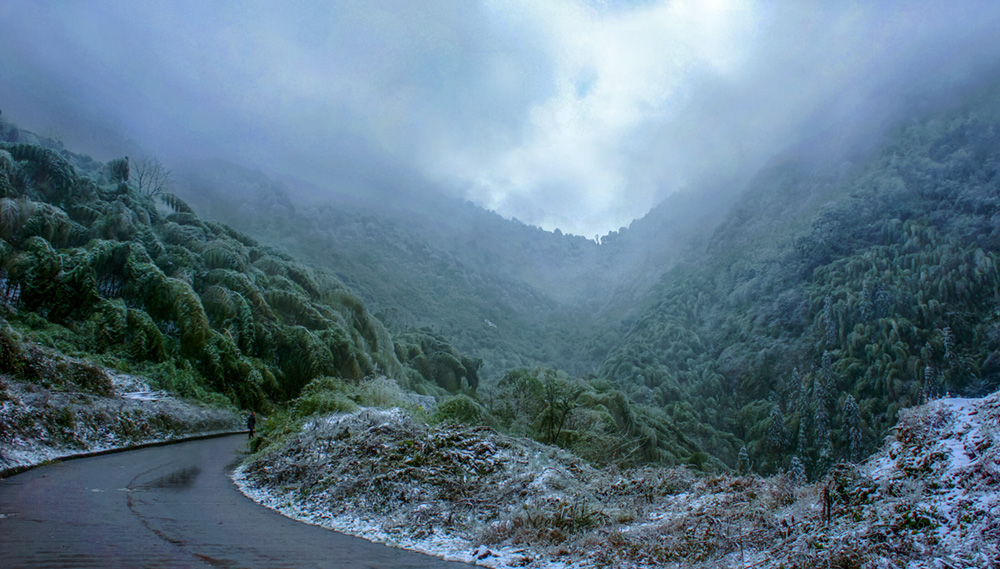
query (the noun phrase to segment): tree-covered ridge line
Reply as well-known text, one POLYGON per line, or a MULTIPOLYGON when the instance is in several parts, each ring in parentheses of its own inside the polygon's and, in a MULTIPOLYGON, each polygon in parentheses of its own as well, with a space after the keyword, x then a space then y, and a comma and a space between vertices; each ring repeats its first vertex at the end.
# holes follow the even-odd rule
MULTIPOLYGON (((595 370, 607 347, 584 354, 569 348, 588 342, 587 328, 571 324, 582 320, 579 309, 564 306, 531 284, 525 274, 539 274, 531 262, 514 263, 522 273, 512 273, 507 259, 514 255, 524 261, 523 241, 536 233, 481 210, 473 218, 483 226, 458 218, 471 216, 465 205, 441 200, 432 221, 422 218, 420 212, 402 213, 398 204, 347 203, 338 198, 300 197, 276 180, 230 165, 222 165, 221 169, 186 173, 192 197, 207 214, 253 232, 258 238, 276 244, 317 265, 328 267, 394 332, 428 328, 468 355, 484 361, 483 374, 495 381, 512 367, 553 366, 581 373, 595 370), (242 198, 237 204, 233 199, 238 185, 242 198), (493 241, 492 247, 481 247, 485 241, 493 241)), ((579 267, 592 265, 581 261, 579 267)))
POLYGON ((398 347, 384 326, 369 314, 363 303, 329 272, 314 270, 228 226, 201 219, 173 193, 144 191, 130 178, 127 158, 103 164, 63 150, 15 141, 23 134, 4 124, 4 140, 0 149, 0 292, 6 320, 36 340, 74 353, 96 357, 110 366, 144 372, 168 389, 193 397, 220 393, 237 405, 258 409, 293 398, 314 377, 330 375, 356 380, 369 375, 388 374, 409 388, 428 393, 446 393, 437 378, 455 390, 476 386, 476 362, 464 361, 446 342, 421 343, 419 331, 398 347), (434 362, 417 370, 410 363, 434 362))
MULTIPOLYGON (((437 404, 426 402, 427 420, 488 426, 570 449, 597 463, 634 464, 658 459, 706 461, 690 444, 676 441, 680 433, 664 424, 655 409, 634 407, 623 392, 605 383, 573 378, 555 370, 519 368, 507 373, 499 385, 482 393, 478 373, 483 361, 458 353, 447 339, 429 329, 410 328, 393 335, 332 273, 308 268, 283 253, 223 224, 203 220, 173 193, 141 191, 130 177, 129 161, 123 158, 103 165, 62 150, 21 143, 3 145, 5 184, 0 202, 4 218, 0 281, 5 317, 13 327, 7 342, 14 351, 22 337, 113 367, 145 375, 158 387, 187 396, 275 412, 281 433, 312 415, 347 409, 370 400, 383 403, 387 392, 401 405, 414 399, 409 390, 444 398, 437 404), (657 438, 674 454, 655 456, 657 438), (363 380, 378 375, 391 377, 380 384, 363 380)), ((3 371, 23 376, 22 370, 13 365, 3 371)))
POLYGON ((596 372, 606 355, 627 328, 628 320, 657 276, 673 264, 690 236, 715 224, 722 214, 687 196, 673 197, 641 220, 601 238, 601 244, 581 237, 546 232, 429 189, 412 196, 405 193, 406 180, 393 199, 373 202, 340 196, 341 181, 333 180, 324 188, 300 187, 236 165, 214 160, 181 170, 185 197, 207 217, 224 221, 319 265, 331 268, 393 332, 426 327, 443 336, 463 353, 484 361, 483 376, 495 382, 513 367, 551 367, 581 376, 596 372))
POLYGON ((996 87, 961 107, 902 125, 874 156, 823 170, 793 160, 759 176, 705 249, 663 278, 648 307, 602 367, 601 376, 627 388, 634 399, 662 407, 688 429, 703 429, 702 448, 733 466, 742 457, 756 469, 801 468, 818 474, 839 458, 858 460, 881 442, 901 409, 946 392, 982 395, 1000 384, 1000 328, 997 257, 1000 246, 1000 112, 996 87), (739 455, 715 433, 732 433, 748 447, 739 455))

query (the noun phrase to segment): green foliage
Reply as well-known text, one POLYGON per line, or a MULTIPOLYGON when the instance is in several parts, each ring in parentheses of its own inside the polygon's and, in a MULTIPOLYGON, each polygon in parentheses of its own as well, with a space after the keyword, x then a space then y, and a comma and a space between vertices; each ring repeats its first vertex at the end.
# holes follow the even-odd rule
POLYGON ((788 467, 793 453, 817 475, 840 458, 861 459, 869 442, 883 439, 900 409, 946 391, 980 395, 1000 385, 1000 333, 997 256, 1000 251, 1000 209, 996 207, 995 182, 1000 176, 1000 109, 995 89, 962 109, 904 125, 875 154, 852 156, 856 164, 817 170, 812 164, 790 160, 760 174, 703 251, 665 277, 621 343, 603 363, 600 376, 620 384, 635 399, 675 408, 673 401, 690 401, 693 413, 684 433, 708 432, 708 437, 696 435, 699 447, 734 467, 739 459, 711 433, 732 433, 746 443, 750 461, 765 473, 788 467), (777 413, 785 424, 784 452, 778 452, 777 413))
POLYGON ((323 377, 316 380, 303 389, 302 394, 296 399, 292 408, 295 416, 304 418, 315 415, 325 415, 333 413, 346 413, 358 410, 359 406, 348 394, 349 389, 342 379, 336 378, 323 377))
POLYGON ((118 184, 128 182, 130 177, 130 166, 128 156, 121 158, 112 160, 106 163, 105 167, 108 173, 109 180, 113 183, 118 184))
POLYGON ((8 153, 15 160, 23 163, 20 169, 23 176, 30 184, 30 193, 32 197, 61 204, 70 199, 77 184, 77 175, 74 168, 61 156, 52 150, 39 146, 28 144, 10 144, 2 143, 0 148, 8 153))
POLYGON ((446 339, 426 329, 411 331, 396 337, 395 354, 400 361, 413 367, 421 378, 450 393, 457 393, 464 389, 474 392, 479 385, 478 371, 482 364, 481 360, 463 357, 446 339))
POLYGON ((166 192, 158 194, 162 202, 175 212, 186 214, 192 214, 194 213, 192 209, 188 204, 172 193, 164 193, 166 192))
POLYGON ((447 423, 472 426, 489 424, 488 414, 481 404, 465 394, 458 394, 445 399, 437 405, 431 418, 436 423, 447 423))
MULTIPOLYGON (((300 394, 291 404, 291 413, 279 421, 284 426, 310 417, 328 415, 334 413, 347 413, 355 411, 362 407, 390 408, 399 407, 419 413, 419 409, 410 402, 410 398, 393 379, 382 377, 359 380, 344 379, 340 377, 322 376, 313 380, 302 389, 300 394)), ((285 430, 285 427, 275 424, 268 428, 285 430)))
POLYGON ((561 446, 592 462, 625 466, 651 462, 678 464, 700 457, 697 462, 707 470, 716 470, 720 465, 708 456, 701 457, 700 450, 689 437, 678 428, 678 416, 673 417, 656 408, 638 404, 621 391, 602 381, 574 379, 561 372, 552 370, 519 368, 509 372, 500 380, 495 391, 486 392, 483 399, 492 416, 489 422, 503 432, 561 446))
MULTIPOLYGON (((403 377, 420 377, 397 360, 387 329, 369 315, 363 303, 332 276, 311 269, 225 225, 201 221, 184 201, 169 192, 156 194, 174 213, 163 218, 150 197, 129 186, 129 165, 125 158, 102 166, 66 152, 75 163, 85 165, 93 178, 79 175, 67 159, 52 150, 30 145, 4 144, 0 157, 4 185, 0 197, 0 289, 5 307, 18 312, 19 320, 30 329, 48 329, 51 323, 63 324, 57 336, 44 332, 39 337, 73 353, 93 355, 113 365, 152 373, 160 386, 203 400, 224 397, 245 407, 264 409, 271 401, 296 398, 303 387, 316 377, 335 375, 358 380, 377 371, 403 377), (267 265, 270 278, 256 265, 267 265)), ((371 385, 366 397, 373 400, 397 397, 371 385)))
POLYGON ((15 173, 15 164, 12 156, 8 151, 0 149, 0 198, 7 198, 14 195, 14 191, 13 182, 11 178, 15 173))

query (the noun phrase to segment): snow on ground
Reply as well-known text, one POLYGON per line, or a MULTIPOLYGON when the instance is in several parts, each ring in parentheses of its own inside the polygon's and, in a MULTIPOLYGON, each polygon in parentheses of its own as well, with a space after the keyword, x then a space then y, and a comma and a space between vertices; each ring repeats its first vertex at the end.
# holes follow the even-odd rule
POLYGON ((1000 393, 984 399, 945 399, 905 412, 884 448, 863 465, 837 464, 826 477, 811 485, 797 486, 787 475, 769 478, 696 474, 684 468, 597 469, 562 451, 480 428, 423 425, 399 410, 370 409, 316 419, 286 440, 275 441, 237 470, 232 478, 245 495, 287 516, 360 537, 445 558, 498 568, 515 567, 776 567, 943 568, 1000 567, 1000 453, 996 431, 1000 415, 1000 393), (824 495, 829 496, 829 519, 824 514, 824 495))
POLYGON ((872 478, 890 490, 906 489, 912 496, 917 511, 932 528, 927 552, 936 558, 942 567, 975 567, 1000 566, 1000 446, 1000 392, 981 399, 950 398, 938 400, 903 415, 897 427, 894 439, 868 463, 872 478))
POLYGON ((5 339, 0 347, 4 359, 0 382, 0 476, 54 459, 197 435, 238 430, 242 422, 236 412, 182 401, 165 393, 153 391, 145 378, 104 368, 86 360, 70 356, 26 340, 13 339, 8 328, 0 327, 5 339))
POLYGON ((203 434, 241 429, 241 420, 235 412, 181 401, 166 394, 152 392, 143 378, 100 370, 110 380, 112 389, 104 395, 81 389, 69 382, 49 387, 32 382, 18 381, 9 376, 0 376, 0 473, 36 465, 60 458, 203 434))
MULTIPOLYGON (((392 531, 384 521, 377 518, 361 517, 347 513, 335 514, 327 510, 311 508, 296 499, 293 493, 280 494, 253 486, 247 475, 245 466, 239 466, 233 475, 233 479, 239 489, 249 498, 290 518, 390 546, 421 552, 447 560, 478 564, 483 566, 500 568, 525 566, 528 559, 523 548, 501 548, 475 544, 461 535, 445 530, 430 529, 419 537, 392 531)), ((545 565, 554 569, 568 567, 563 562, 545 565)), ((317 494, 316 499, 327 500, 329 495, 317 494)), ((414 510, 429 509, 427 505, 418 505, 414 510)))

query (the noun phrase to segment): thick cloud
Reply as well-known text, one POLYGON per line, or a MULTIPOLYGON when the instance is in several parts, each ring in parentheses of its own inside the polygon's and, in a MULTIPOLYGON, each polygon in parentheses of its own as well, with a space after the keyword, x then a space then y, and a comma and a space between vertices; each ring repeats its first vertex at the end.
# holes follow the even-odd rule
POLYGON ((416 188, 439 187, 526 222, 588 236, 626 225, 671 192, 695 187, 705 176, 748 175, 777 151, 818 136, 844 138, 889 120, 906 105, 980 73, 1000 59, 1000 44, 993 37, 1000 21, 1000 5, 991 2, 829 3, 774 3, 689 1, 617 3, 517 0, 473 2, 230 2, 9 0, 0 5, 0 106, 7 117, 32 129, 60 131, 71 145, 78 141, 102 158, 129 153, 155 153, 170 161, 208 154, 300 178, 330 190, 423 191, 416 188))

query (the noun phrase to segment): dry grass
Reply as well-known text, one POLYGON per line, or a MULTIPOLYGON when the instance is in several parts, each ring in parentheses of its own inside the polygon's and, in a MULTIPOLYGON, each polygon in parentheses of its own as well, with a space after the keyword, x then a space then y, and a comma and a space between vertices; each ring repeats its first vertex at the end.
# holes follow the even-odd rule
POLYGON ((826 567, 855 568, 952 566, 961 567, 1000 566, 996 447, 996 428, 1000 407, 995 396, 976 411, 985 422, 966 425, 953 409, 925 408, 903 416, 896 438, 865 465, 837 464, 822 482, 797 486, 790 475, 771 477, 696 474, 684 468, 596 469, 563 451, 518 438, 502 436, 486 428, 433 427, 414 421, 400 411, 367 410, 316 421, 286 444, 252 460, 247 467, 252 483, 286 492, 287 498, 306 511, 344 513, 381 521, 384 529, 415 540, 436 532, 454 535, 474 545, 522 551, 518 565, 539 566, 554 560, 582 567, 826 567), (976 464, 957 470, 941 450, 961 443, 978 457, 976 464))

